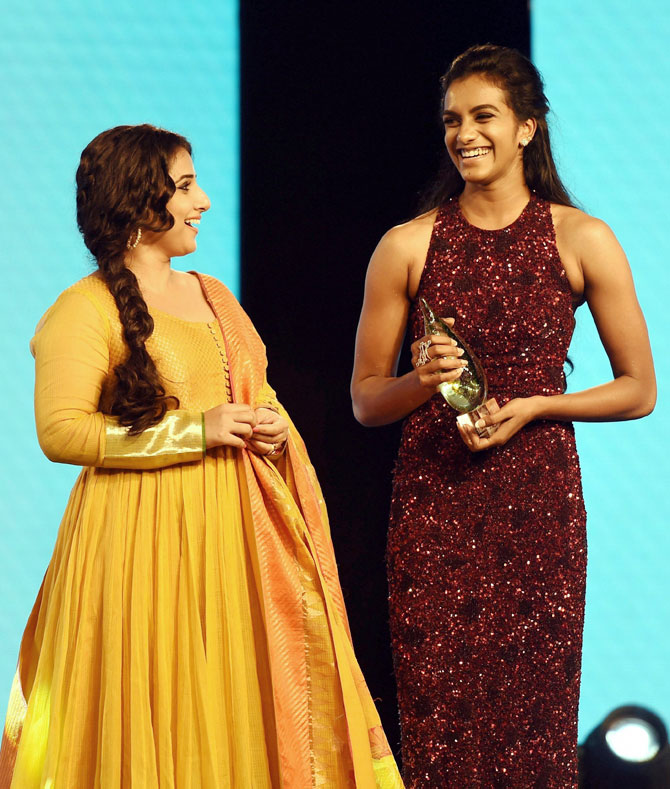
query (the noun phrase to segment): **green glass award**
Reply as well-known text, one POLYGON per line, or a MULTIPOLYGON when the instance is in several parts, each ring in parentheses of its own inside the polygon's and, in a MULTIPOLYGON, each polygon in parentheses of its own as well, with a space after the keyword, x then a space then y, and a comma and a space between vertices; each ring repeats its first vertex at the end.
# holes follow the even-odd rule
MULTIPOLYGON (((451 328, 444 320, 436 316, 426 300, 421 297, 420 306, 424 321, 425 335, 446 335, 457 343, 464 352, 462 358, 467 362, 460 377, 451 382, 443 382, 437 387, 449 405, 459 413, 457 420, 460 424, 474 426, 479 419, 500 410, 494 398, 487 399, 488 387, 486 375, 481 363, 469 346, 455 329, 451 328)), ((480 437, 490 437, 497 428, 497 424, 493 426, 475 429, 480 437)))

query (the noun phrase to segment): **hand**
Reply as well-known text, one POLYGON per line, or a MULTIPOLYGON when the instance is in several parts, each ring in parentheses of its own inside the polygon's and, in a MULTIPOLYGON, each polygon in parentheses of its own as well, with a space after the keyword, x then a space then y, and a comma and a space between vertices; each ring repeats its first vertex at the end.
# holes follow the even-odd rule
POLYGON ((258 421, 255 411, 248 405, 242 404, 227 403, 216 406, 204 413, 206 446, 209 448, 222 445, 242 448, 246 446, 245 440, 253 436, 253 429, 258 421))
MULTIPOLYGON (((429 389, 434 392, 439 384, 448 381, 454 381, 459 378, 466 363, 460 358, 464 352, 451 338, 442 334, 422 337, 411 345, 412 359, 412 364, 415 369, 420 385, 429 389), (424 345, 425 354, 420 353, 422 344, 424 345), (425 356, 429 358, 425 362, 425 356)), ((454 325, 454 318, 446 318, 445 322, 450 326, 454 325)))
POLYGON ((249 449, 260 455, 275 455, 282 451, 288 436, 289 423, 280 415, 268 408, 260 407, 255 409, 257 421, 251 437, 246 442, 249 449))
POLYGON ((477 452, 497 446, 503 445, 528 423, 536 418, 539 412, 539 400, 536 396, 527 398, 518 398, 511 400, 496 412, 484 417, 475 424, 479 427, 499 425, 494 434, 489 438, 479 437, 474 427, 457 423, 458 428, 465 445, 473 452, 477 452))

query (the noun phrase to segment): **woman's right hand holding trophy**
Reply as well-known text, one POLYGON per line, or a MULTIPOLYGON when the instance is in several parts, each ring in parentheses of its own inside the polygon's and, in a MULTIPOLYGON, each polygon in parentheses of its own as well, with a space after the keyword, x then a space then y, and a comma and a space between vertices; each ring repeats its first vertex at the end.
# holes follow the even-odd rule
MULTIPOLYGON (((439 384, 456 381, 461 375, 467 362, 461 358, 464 352, 454 339, 444 334, 427 334, 411 344, 412 366, 415 367, 420 385, 437 393, 439 384)), ((444 318, 443 321, 450 327, 454 325, 454 318, 444 318)))

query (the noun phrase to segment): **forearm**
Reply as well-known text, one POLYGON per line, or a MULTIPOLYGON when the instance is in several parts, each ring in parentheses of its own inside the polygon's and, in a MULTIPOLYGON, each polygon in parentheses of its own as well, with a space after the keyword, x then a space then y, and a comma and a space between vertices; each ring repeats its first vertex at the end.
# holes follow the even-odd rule
POLYGON ((100 465, 105 468, 145 470, 165 467, 176 464, 197 461, 203 459, 206 449, 206 441, 204 431, 204 420, 202 412, 182 410, 168 411, 159 423, 146 429, 138 435, 128 435, 127 428, 118 424, 118 420, 110 416, 105 416, 105 435, 104 456, 100 465))
POLYGON ((404 418, 432 397, 435 392, 421 385, 415 370, 399 377, 370 376, 352 384, 352 401, 355 418, 362 424, 369 427, 386 425, 404 418))
POLYGON ((536 400, 537 412, 536 419, 595 422, 602 421, 620 421, 640 418, 647 415, 653 410, 656 400, 656 391, 655 380, 647 381, 628 375, 621 375, 610 382, 578 392, 551 396, 538 396, 536 400))
POLYGON ((203 425, 201 412, 177 410, 168 412, 161 422, 137 435, 129 436, 126 428, 121 426, 116 418, 97 412, 76 417, 60 414, 45 420, 38 420, 38 437, 42 448, 47 457, 54 462, 108 468, 142 470, 163 467, 201 459, 204 454, 203 425))

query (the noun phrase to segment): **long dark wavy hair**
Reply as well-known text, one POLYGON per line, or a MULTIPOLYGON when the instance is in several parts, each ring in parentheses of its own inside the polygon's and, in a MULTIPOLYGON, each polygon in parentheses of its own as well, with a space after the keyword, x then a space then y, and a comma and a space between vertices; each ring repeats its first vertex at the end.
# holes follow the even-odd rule
MULTIPOLYGON (((476 74, 481 75, 505 92, 508 105, 520 122, 532 118, 538 123, 536 133, 523 152, 523 165, 525 180, 528 187, 542 198, 562 205, 573 206, 574 202, 559 177, 552 153, 548 126, 546 117, 550 108, 545 94, 542 77, 532 62, 518 51, 510 48, 489 44, 471 46, 454 60, 446 73, 440 79, 442 89, 440 111, 440 119, 445 97, 450 85, 455 81, 476 74)), ((464 180, 446 152, 436 180, 424 193, 421 200, 421 212, 426 211, 463 192, 464 180)))
POLYGON ((85 243, 97 263, 100 273, 116 302, 128 352, 126 360, 115 368, 116 384, 111 412, 135 435, 160 421, 175 398, 167 396, 154 362, 146 350, 145 343, 152 333, 154 326, 134 273, 124 264, 128 243, 136 238, 139 229, 156 232, 166 231, 174 225, 174 219, 166 207, 176 188, 168 172, 171 161, 180 148, 191 154, 191 145, 183 136, 147 124, 132 126, 119 126, 103 132, 93 139, 82 153, 76 176, 77 223, 85 243))

